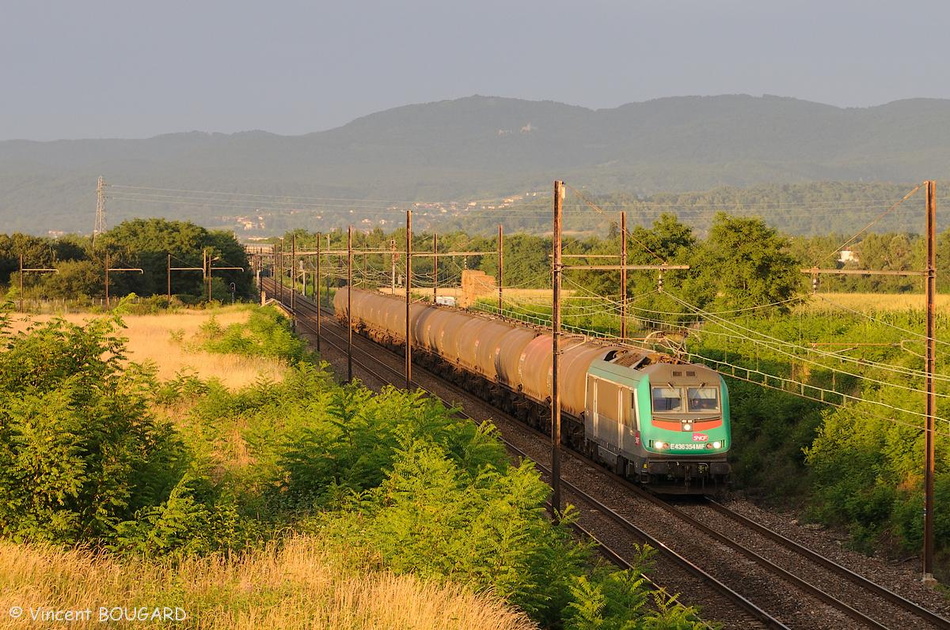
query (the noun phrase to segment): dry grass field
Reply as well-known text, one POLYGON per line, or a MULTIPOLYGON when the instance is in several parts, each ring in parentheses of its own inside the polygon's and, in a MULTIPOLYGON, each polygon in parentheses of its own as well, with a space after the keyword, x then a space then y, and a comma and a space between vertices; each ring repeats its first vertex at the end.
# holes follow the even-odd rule
MULTIPOLYGON (((823 312, 843 308, 848 310, 865 311, 888 311, 925 310, 925 296, 921 294, 885 294, 863 293, 820 293, 810 297, 806 309, 823 312)), ((936 302, 936 313, 950 314, 950 295, 937 295, 936 302)))
MULTIPOLYGON (((146 315, 125 315, 121 318, 127 327, 119 333, 127 339, 127 355, 129 360, 140 363, 151 362, 156 365, 160 380, 171 379, 181 373, 193 373, 203 379, 216 378, 225 386, 232 389, 243 387, 263 378, 273 381, 282 380, 285 367, 280 361, 274 359, 210 353, 196 348, 194 341, 202 326, 212 318, 223 327, 248 320, 250 311, 242 307, 225 307, 213 310, 188 310, 170 314, 146 315)), ((53 316, 44 315, 31 318, 14 314, 12 321, 14 331, 24 330, 33 321, 47 321, 53 316)), ((71 323, 82 324, 96 316, 85 314, 69 314, 62 317, 71 323)))
POLYGON ((525 617, 489 595, 475 595, 457 586, 426 584, 410 576, 396 576, 386 573, 352 575, 338 569, 320 549, 319 541, 296 537, 280 548, 273 546, 248 556, 227 558, 216 556, 188 559, 174 568, 132 559, 120 561, 81 550, 64 551, 48 547, 0 542, 0 628, 129 628, 176 627, 229 630, 323 628, 350 630, 391 629, 479 629, 518 630, 538 627, 525 617), (108 615, 154 615, 156 609, 182 621, 111 621, 108 615), (43 621, 42 614, 54 615, 58 610, 63 617, 71 610, 72 620, 43 621), (107 622, 100 622, 100 608, 104 608, 107 622))

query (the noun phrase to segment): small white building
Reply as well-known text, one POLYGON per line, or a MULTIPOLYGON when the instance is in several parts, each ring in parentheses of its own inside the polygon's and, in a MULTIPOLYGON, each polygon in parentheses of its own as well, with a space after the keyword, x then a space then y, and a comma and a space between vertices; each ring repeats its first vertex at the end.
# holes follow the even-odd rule
POLYGON ((839 253, 838 262, 843 264, 848 263, 855 263, 859 262, 856 253, 852 250, 841 250, 839 253))

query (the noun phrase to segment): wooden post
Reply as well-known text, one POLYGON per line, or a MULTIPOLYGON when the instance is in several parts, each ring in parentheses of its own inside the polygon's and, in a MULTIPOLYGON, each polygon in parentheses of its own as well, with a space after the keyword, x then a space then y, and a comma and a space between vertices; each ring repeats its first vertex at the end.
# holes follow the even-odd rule
POLYGON ((411 390, 411 332, 410 309, 411 297, 410 293, 411 283, 411 272, 412 274, 411 261, 412 249, 411 245, 412 233, 412 228, 411 224, 412 214, 411 210, 406 210, 407 221, 406 234, 406 269, 405 286, 406 308, 405 366, 406 389, 411 390))
POLYGON ((437 303, 438 279, 438 238, 436 232, 433 235, 433 303, 437 303))
POLYGON ((395 293, 396 281, 396 256, 395 252, 396 244, 394 237, 390 242, 391 280, 391 294, 394 295, 395 293))
POLYGON ((348 331, 347 354, 347 381, 352 382, 353 377, 352 354, 353 329, 352 312, 352 260, 353 256, 352 247, 352 226, 349 225, 347 235, 347 317, 348 331))
POLYGON ((207 300, 210 304, 212 297, 212 273, 211 269, 212 263, 212 257, 210 252, 204 251, 205 277, 207 288, 207 300))
POLYGON ((316 245, 316 264, 314 280, 314 293, 316 304, 316 347, 318 353, 321 349, 321 306, 320 283, 320 234, 317 232, 316 245))
POLYGON ((278 301, 282 303, 283 301, 283 252, 282 248, 283 244, 283 238, 281 238, 279 251, 276 255, 278 284, 278 301))
MULTIPOLYGON (((109 292, 110 288, 110 265, 111 267, 110 257, 108 253, 106 253, 105 258, 105 296, 106 308, 109 308, 110 302, 110 296, 109 292)), ((22 279, 22 272, 21 277, 22 279)))
POLYGON ((924 546, 923 553, 923 582, 933 584, 934 536, 934 487, 935 465, 935 425, 936 405, 934 381, 935 361, 935 349, 936 237, 936 181, 926 181, 927 234, 926 301, 927 305, 926 324, 926 387, 925 468, 924 546))
MULTIPOLYGON (((23 271, 24 267, 23 254, 20 252, 19 257, 19 312, 24 312, 23 287, 23 271)), ((106 284, 108 285, 108 261, 106 264, 106 279, 107 277, 106 284)), ((108 287, 107 285, 106 292, 108 295, 108 287)))
POLYGON ((627 303, 627 272, 626 268, 627 262, 627 238, 626 213, 621 211, 621 226, 620 230, 621 242, 620 274, 621 296, 620 315, 621 319, 620 326, 620 333, 621 343, 624 343, 627 335, 627 316, 626 311, 627 303))
POLYGON ((552 428, 551 427, 552 455, 551 473, 552 477, 552 511, 554 519, 558 520, 561 509, 560 451, 561 443, 561 409, 558 379, 559 375, 559 343, 561 323, 560 303, 561 283, 561 250, 562 204, 565 189, 562 181, 554 181, 554 219, 552 244, 553 250, 552 275, 552 367, 551 400, 552 428))
POLYGON ((297 270, 296 251, 296 231, 292 236, 290 272, 291 287, 290 298, 290 306, 292 318, 292 323, 296 324, 296 314, 295 303, 297 270))
POLYGON ((498 243, 497 241, 498 250, 497 254, 498 258, 498 275, 497 279, 498 301, 498 310, 499 314, 503 314, 503 231, 503 225, 499 223, 498 230, 498 243))

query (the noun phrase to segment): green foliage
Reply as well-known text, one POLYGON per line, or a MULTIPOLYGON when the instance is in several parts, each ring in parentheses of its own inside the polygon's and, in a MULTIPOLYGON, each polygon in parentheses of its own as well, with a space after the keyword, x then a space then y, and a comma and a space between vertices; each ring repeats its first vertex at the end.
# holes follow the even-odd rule
MULTIPOLYGON (((824 423, 814 444, 806 450, 807 460, 815 479, 816 499, 813 509, 813 515, 823 521, 849 528, 856 546, 870 550, 885 541, 892 550, 895 545, 906 551, 918 550, 921 540, 921 525, 923 457, 923 436, 908 417, 898 422, 883 416, 872 404, 862 402, 826 414, 824 423)), ((938 435, 937 486, 944 489, 950 478, 944 439, 938 435)), ((937 529, 944 532, 950 531, 950 513, 942 506, 936 515, 937 529)), ((937 541, 947 541, 946 537, 938 537, 937 541)))
MULTIPOLYGON (((375 396, 357 384, 335 386, 324 368, 300 360, 281 383, 260 382, 235 392, 185 373, 160 386, 149 369, 122 363, 122 340, 114 334, 121 321, 114 318, 79 327, 56 320, 14 337, 4 332, 6 347, 0 359, 0 534, 16 540, 86 543, 122 553, 175 562, 203 554, 241 552, 290 528, 316 526, 323 532, 320 544, 332 545, 381 568, 493 590, 549 626, 561 624, 564 610, 587 611, 613 628, 636 618, 650 624, 656 615, 642 608, 648 598, 638 574, 600 571, 587 582, 590 548, 575 543, 566 525, 551 526, 544 507, 549 491, 529 461, 513 467, 490 425, 477 426, 419 392, 408 393, 390 388, 375 396), (179 415, 175 431, 154 418, 155 409, 179 415), (595 610, 580 598, 602 601, 595 610)), ((212 321, 205 333, 227 340, 229 332, 212 321)), ((268 313, 260 330, 273 332, 276 320, 268 313)), ((562 521, 569 524, 576 515, 568 508, 562 521)), ((662 619, 672 619, 682 611, 670 609, 662 619)), ((0 330, 6 331, 6 318, 0 316, 0 330)))
POLYGON ((633 568, 625 571, 600 571, 591 578, 579 575, 571 589, 573 600, 568 606, 564 627, 569 630, 605 630, 674 629, 691 630, 710 627, 699 618, 695 609, 678 605, 675 597, 669 598, 661 591, 651 594, 642 573, 654 551, 648 547, 638 549, 640 557, 633 568))
POLYGON ((256 541, 260 533, 260 527, 252 520, 241 515, 234 500, 226 496, 222 488, 213 486, 206 476, 186 474, 178 482, 162 504, 138 510, 133 519, 117 524, 113 549, 154 558, 181 558, 218 551, 240 551, 256 541))
POLYGON ((439 403, 417 392, 409 395, 391 388, 373 396, 358 384, 341 387, 331 393, 327 406, 327 421, 310 425, 291 435, 289 446, 280 463, 285 481, 281 487, 281 498, 295 508, 312 506, 340 496, 347 491, 358 491, 378 486, 391 466, 400 443, 425 436, 452 454, 466 470, 477 470, 484 466, 503 466, 504 455, 489 425, 478 426, 456 417, 439 403))
POLYGON ((248 323, 232 324, 225 329, 220 326, 213 316, 200 328, 204 339, 201 348, 210 352, 238 354, 248 356, 264 356, 284 359, 294 365, 309 356, 306 343, 293 333, 290 321, 274 307, 252 308, 248 323))
MULTIPOLYGON (((707 323, 691 340, 689 348, 701 355, 748 368, 770 374, 790 379, 786 387, 794 393, 802 383, 855 397, 836 409, 755 384, 729 379, 733 416, 732 460, 738 485, 769 498, 792 497, 808 504, 810 517, 849 530, 854 546, 869 551, 912 552, 919 549, 922 502, 923 446, 922 423, 924 378, 892 373, 893 369, 923 370, 923 342, 907 331, 924 330, 920 311, 876 313, 871 318, 834 312, 825 313, 800 311, 787 316, 773 316, 767 319, 748 317, 721 326, 707 323), (830 351, 810 354, 808 360, 790 359, 788 342, 830 351)), ((937 431, 936 486, 943 489, 950 475, 945 431, 937 431)), ((950 525, 950 510, 939 506, 935 514, 937 530, 945 532, 950 525)), ((937 320, 937 339, 946 339, 947 321, 942 317, 937 320)), ((945 394, 945 371, 942 367, 936 381, 939 394, 945 394)), ((937 549, 945 549, 947 537, 937 537, 937 549)), ((826 392, 827 399, 838 403, 840 396, 826 392)))
POLYGON ((399 449, 390 472, 383 484, 360 495, 349 511, 330 516, 321 523, 323 531, 341 539, 341 543, 373 549, 386 568, 398 572, 412 572, 428 579, 449 579, 479 588, 489 587, 545 624, 555 620, 569 600, 572 577, 579 574, 588 558, 588 551, 570 543, 569 529, 551 526, 544 515, 544 501, 549 491, 530 464, 504 468, 489 465, 473 471, 461 467, 445 449, 423 439, 411 439, 399 449))
POLYGON ((155 383, 151 374, 138 368, 120 369, 122 341, 112 334, 118 321, 95 320, 84 328, 55 320, 6 339, 6 347, 0 355, 0 532, 19 540, 45 540, 57 542, 93 541, 111 536, 117 523, 132 516, 136 510, 159 503, 175 483, 186 460, 185 452, 169 427, 154 420, 148 407, 148 393, 155 383))
POLYGON ((77 237, 54 239, 33 237, 20 234, 0 235, 0 282, 18 286, 19 257, 23 255, 23 265, 27 268, 55 269, 56 273, 23 273, 24 291, 31 297, 56 298, 101 297, 105 291, 105 269, 107 258, 112 268, 142 268, 142 273, 110 273, 110 296, 123 296, 134 292, 142 296, 165 295, 168 289, 169 261, 172 267, 198 267, 200 271, 171 271, 171 289, 173 293, 203 297, 205 293, 201 269, 205 253, 212 259, 213 298, 223 301, 231 297, 229 285, 234 282, 236 298, 251 297, 253 280, 245 250, 231 233, 207 230, 192 223, 154 218, 126 221, 99 236, 94 250, 89 240, 77 237), (240 267, 244 270, 216 269, 221 267, 240 267))
POLYGON ((693 298, 687 300, 695 305, 712 310, 733 310, 772 305, 778 312, 788 312, 790 308, 788 301, 801 294, 804 288, 804 277, 799 270, 800 264, 786 252, 788 242, 760 219, 739 218, 720 213, 715 217, 709 236, 692 264, 699 269, 698 277, 689 285, 688 294, 693 298))

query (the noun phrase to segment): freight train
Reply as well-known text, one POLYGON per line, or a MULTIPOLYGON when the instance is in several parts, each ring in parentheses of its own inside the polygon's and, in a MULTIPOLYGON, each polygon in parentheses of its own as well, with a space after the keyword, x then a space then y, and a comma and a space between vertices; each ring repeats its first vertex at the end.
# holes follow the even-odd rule
MULTIPOLYGON (((727 455, 731 444, 729 396, 725 382, 717 372, 702 365, 683 363, 670 356, 603 342, 584 337, 568 335, 559 340, 559 387, 562 410, 562 439, 572 447, 645 486, 665 493, 709 493, 726 487, 730 471, 727 455)), ((414 360, 457 382, 493 404, 543 430, 549 430, 552 371, 552 333, 475 313, 423 303, 414 303, 409 307, 414 360)), ((350 297, 345 286, 337 291, 333 302, 338 319, 345 325, 349 319, 355 330, 386 346, 398 348, 404 345, 406 326, 406 300, 376 292, 354 289, 350 297), (347 312, 348 299, 352 306, 351 319, 347 312)))

